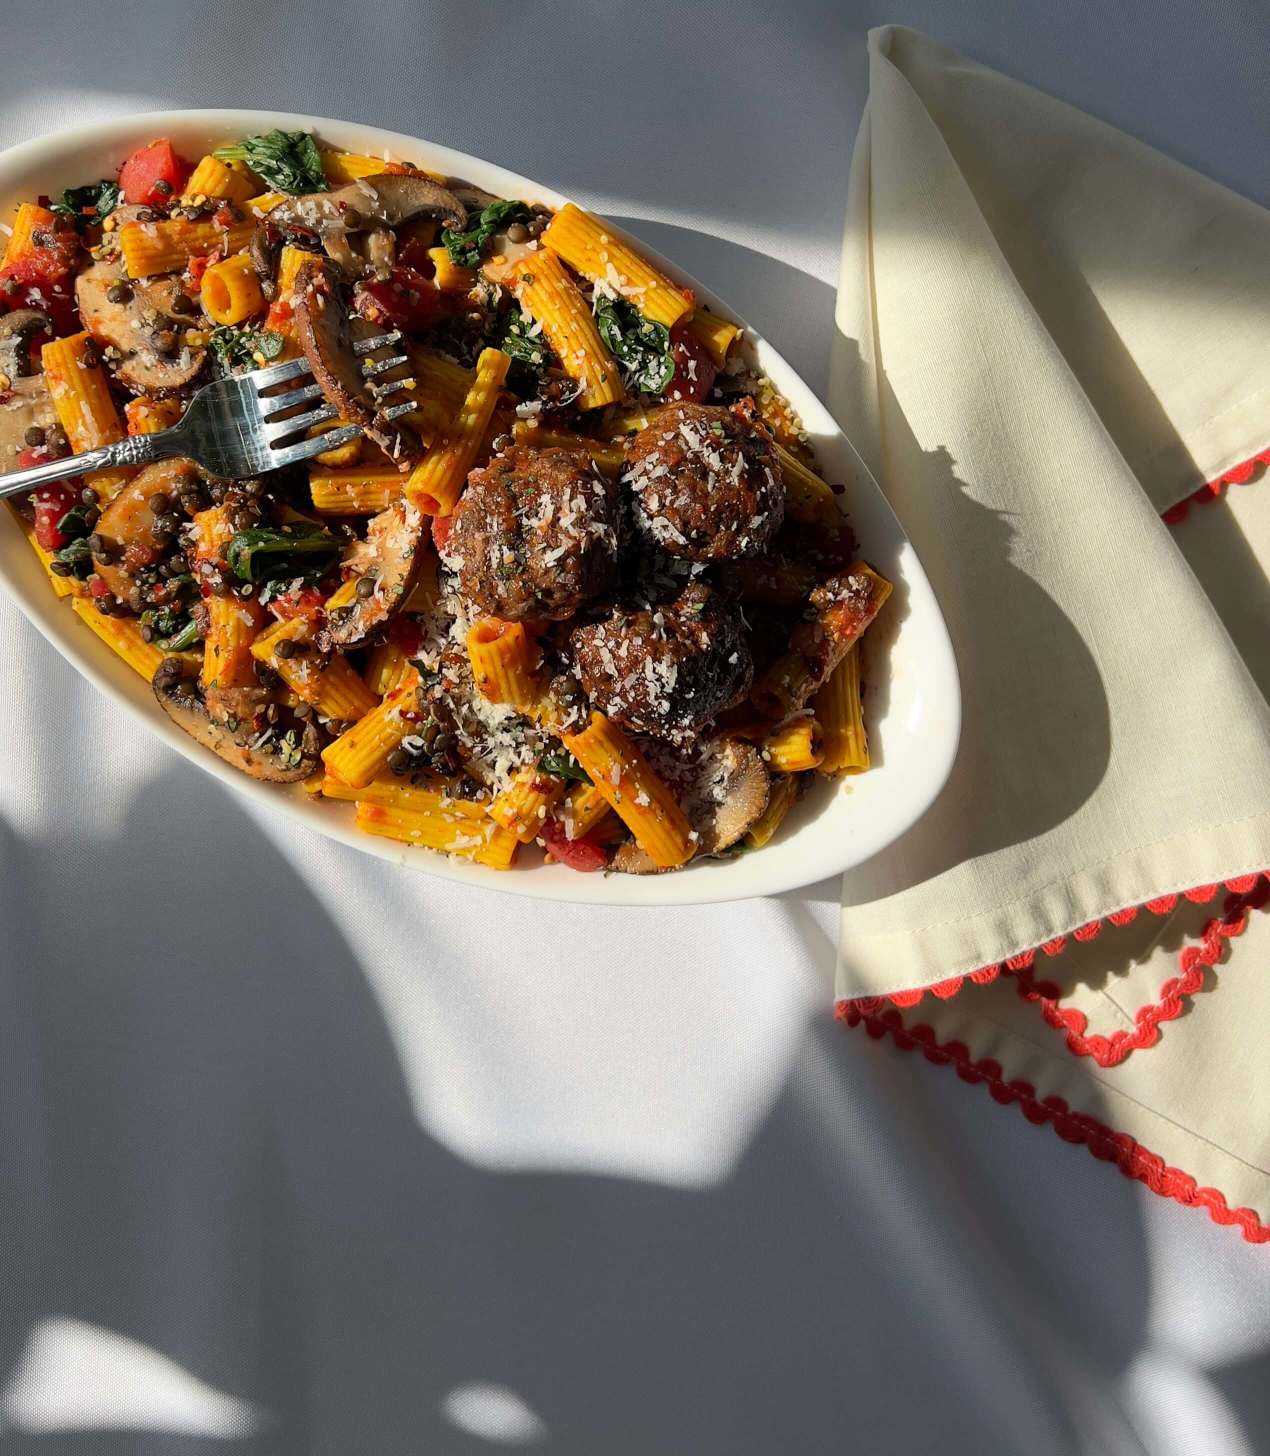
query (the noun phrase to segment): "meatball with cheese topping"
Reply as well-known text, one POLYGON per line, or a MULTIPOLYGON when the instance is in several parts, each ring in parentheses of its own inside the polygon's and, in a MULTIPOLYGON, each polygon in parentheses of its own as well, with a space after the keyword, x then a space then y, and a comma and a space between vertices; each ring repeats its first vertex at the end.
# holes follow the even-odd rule
POLYGON ((460 594, 481 611, 508 621, 566 619, 590 600, 615 588, 620 514, 616 484, 600 474, 586 452, 554 447, 540 449, 517 445, 500 452, 485 468, 473 472, 456 508, 441 555, 445 563, 458 574, 460 594))
POLYGON ((633 494, 636 526, 666 553, 691 561, 706 562, 760 555, 783 522, 786 493, 772 439, 747 400, 728 409, 686 402, 659 408, 646 427, 628 442, 623 480, 633 494))
POLYGON ((726 707, 742 699, 749 690, 753 674, 752 659, 738 611, 703 583, 693 582, 676 599, 663 606, 616 607, 602 620, 575 628, 570 639, 576 674, 594 706, 625 727, 682 744, 726 707))

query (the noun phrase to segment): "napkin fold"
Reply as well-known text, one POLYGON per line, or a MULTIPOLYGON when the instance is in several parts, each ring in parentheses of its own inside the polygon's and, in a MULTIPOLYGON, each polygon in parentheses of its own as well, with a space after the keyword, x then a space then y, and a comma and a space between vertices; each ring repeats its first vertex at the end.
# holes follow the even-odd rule
POLYGON ((1270 488, 1255 484, 1270 457, 1270 214, 1105 124, 900 27, 870 34, 870 97, 853 158, 830 400, 903 522, 940 597, 957 653, 964 698, 963 738, 951 781, 932 810, 903 840, 844 878, 838 990, 841 1017, 917 1045, 1146 1181, 1270 1239, 1270 1065, 1262 1031, 1270 1014, 1266 904, 1270 896, 1270 650, 1267 645, 1270 488), (1192 1000, 1223 962, 1221 995, 1192 1000))

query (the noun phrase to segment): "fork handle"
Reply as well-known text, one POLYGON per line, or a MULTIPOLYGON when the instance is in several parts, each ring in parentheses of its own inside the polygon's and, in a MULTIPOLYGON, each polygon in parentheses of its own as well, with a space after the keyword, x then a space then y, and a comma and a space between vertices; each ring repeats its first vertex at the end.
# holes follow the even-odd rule
POLYGON ((159 432, 130 436, 118 442, 93 450, 64 457, 0 477, 0 498, 16 495, 37 486, 99 470, 143 465, 182 453, 179 426, 159 432))

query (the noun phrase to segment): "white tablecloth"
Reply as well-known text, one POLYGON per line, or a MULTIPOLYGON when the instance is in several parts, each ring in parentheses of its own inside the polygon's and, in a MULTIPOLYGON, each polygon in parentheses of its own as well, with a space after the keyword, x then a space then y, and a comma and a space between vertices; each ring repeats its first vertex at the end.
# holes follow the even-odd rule
MULTIPOLYGON (((519 1442, 562 1453, 1021 1452, 1250 1453, 1270 1447, 1270 1270, 1264 1255, 1194 1212, 1161 1201, 942 1071, 835 1028, 829 1016, 837 885, 739 906, 653 913, 544 907, 393 871, 253 812, 107 708, 8 605, 0 601, 0 690, 8 758, 0 777, 0 1224, 0 1430, 56 1452, 476 1453, 519 1442)), ((533 4, 219 5, 133 0, 110 14, 51 0, 6 29, 0 57, 0 144, 107 114, 182 105, 257 105, 361 118, 503 161, 617 217, 720 290, 823 389, 850 143, 864 101, 866 27, 901 20, 1085 108, 1266 202, 1265 25, 1256 5, 979 3, 967 14, 933 3, 533 4)))

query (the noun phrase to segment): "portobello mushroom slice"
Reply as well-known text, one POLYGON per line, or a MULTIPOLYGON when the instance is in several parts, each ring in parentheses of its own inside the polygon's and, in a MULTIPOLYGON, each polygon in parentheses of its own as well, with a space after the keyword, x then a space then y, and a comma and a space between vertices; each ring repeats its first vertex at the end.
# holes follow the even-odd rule
POLYGON ((120 262, 101 260, 93 264, 76 278, 76 300, 84 326, 95 339, 117 351, 120 357, 114 368, 121 381, 135 391, 151 395, 164 395, 190 384, 202 370, 207 354, 206 347, 192 347, 185 343, 184 332, 197 323, 197 311, 182 289, 179 278, 170 275, 141 280, 128 280, 120 262), (108 296, 113 288, 119 296, 117 301, 108 296))
POLYGON ((418 438, 408 427, 389 419, 373 400, 353 347, 352 320, 333 265, 324 261, 308 261, 300 268, 296 280, 293 304, 299 341, 323 394, 343 421, 361 426, 366 436, 379 445, 402 472, 408 470, 423 448, 418 438))
POLYGON ((289 784, 311 776, 318 764, 318 737, 311 723, 279 733, 275 728, 258 733, 236 718, 217 718, 200 691, 197 676, 179 657, 168 657, 158 666, 152 684, 157 701, 170 718, 198 742, 255 780, 289 784))
POLYGON ((105 553, 93 555, 93 568, 116 596, 125 600, 137 583, 135 574, 164 555, 173 543, 159 529, 149 502, 157 493, 174 498, 189 479, 203 480, 202 473, 192 460, 179 457, 153 464, 143 469, 112 498, 101 513, 94 534, 105 547, 105 553))
POLYGON ((9 388, 0 395, 0 473, 18 469, 17 456, 27 447, 26 432, 35 426, 47 432, 59 423, 43 374, 12 378, 9 388))
POLYGON ((0 373, 11 382, 40 373, 40 364, 32 359, 31 342, 42 333, 52 337, 52 324, 48 314, 36 308, 21 308, 0 317, 0 373))
POLYGON ((293 196, 277 204, 266 215, 271 226, 306 231, 322 237, 327 233, 351 234, 375 226, 393 228, 418 217, 432 217, 459 231, 467 225, 467 208, 453 192, 428 178, 394 174, 380 174, 358 179, 337 190, 293 196))
POLYGON ((401 499, 369 521, 366 538, 352 547, 342 563, 359 577, 358 595, 354 604, 328 613, 322 644, 340 648, 356 647, 378 633, 399 611, 414 589, 425 554, 426 516, 410 503, 401 499))
MULTIPOLYGON (((737 738, 719 738, 704 746, 695 776, 684 798, 684 810, 699 838, 697 855, 721 854, 739 840, 762 815, 767 806, 772 780, 757 748, 737 738)), ((646 874, 663 872, 633 840, 618 846, 610 868, 623 873, 646 874)))

